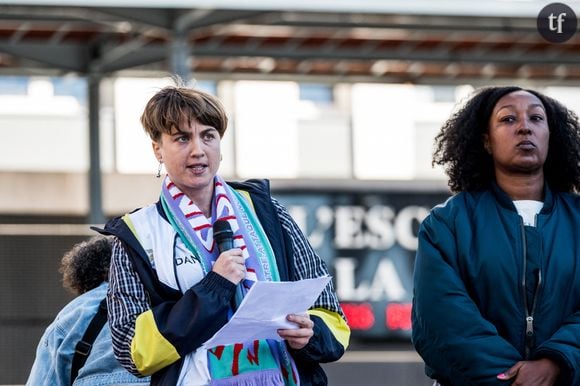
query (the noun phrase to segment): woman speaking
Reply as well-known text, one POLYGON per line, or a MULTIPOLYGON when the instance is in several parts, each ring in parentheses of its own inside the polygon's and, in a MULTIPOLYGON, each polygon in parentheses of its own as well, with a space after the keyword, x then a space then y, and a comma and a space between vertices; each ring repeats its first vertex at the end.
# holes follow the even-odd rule
POLYGON ((258 340, 205 349, 201 345, 224 325, 249 288, 257 281, 292 281, 329 275, 327 268, 287 212, 270 194, 268 182, 262 179, 236 183, 226 182, 217 174, 221 159, 220 143, 227 126, 227 118, 221 103, 213 96, 197 90, 181 87, 167 87, 155 94, 147 104, 141 118, 142 125, 151 139, 154 155, 167 172, 162 182, 159 202, 107 222, 104 232, 115 236, 108 297, 109 317, 115 354, 124 367, 137 376, 152 375, 152 384, 179 385, 324 385, 328 381, 319 363, 338 360, 348 345, 350 332, 330 283, 307 314, 287 315, 297 328, 279 330, 280 340, 258 340), (233 248, 220 251, 213 237, 213 223, 227 221, 232 232, 233 248))

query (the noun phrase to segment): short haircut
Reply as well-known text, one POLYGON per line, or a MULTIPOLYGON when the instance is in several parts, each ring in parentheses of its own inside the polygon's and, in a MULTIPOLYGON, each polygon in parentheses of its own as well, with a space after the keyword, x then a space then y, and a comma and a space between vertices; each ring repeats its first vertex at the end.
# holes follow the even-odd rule
POLYGON ((151 139, 156 142, 160 140, 162 133, 172 134, 173 129, 179 129, 181 124, 185 121, 190 125, 192 120, 196 120, 200 123, 215 128, 222 138, 227 128, 228 119, 224 108, 219 100, 210 94, 195 89, 183 87, 169 86, 157 92, 148 102, 141 117, 141 122, 144 129, 151 139))

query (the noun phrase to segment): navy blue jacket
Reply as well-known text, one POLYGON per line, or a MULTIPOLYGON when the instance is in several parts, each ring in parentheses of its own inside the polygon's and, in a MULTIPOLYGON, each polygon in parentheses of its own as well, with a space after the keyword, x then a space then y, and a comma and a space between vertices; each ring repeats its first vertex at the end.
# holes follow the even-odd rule
POLYGON ((440 206, 434 208, 421 225, 414 275, 414 294, 412 316, 413 327, 412 336, 414 346, 426 363, 426 374, 444 385, 506 385, 495 377, 513 366, 517 361, 547 357, 556 361, 563 371, 557 385, 580 385, 580 196, 553 192, 546 186, 544 206, 537 216, 537 229, 528 232, 509 197, 494 184, 488 191, 459 193, 440 206), (539 269, 533 272, 536 277, 535 288, 530 288, 529 267, 525 258, 531 254, 539 257, 539 269), (532 298, 526 300, 526 293, 533 293, 532 298))

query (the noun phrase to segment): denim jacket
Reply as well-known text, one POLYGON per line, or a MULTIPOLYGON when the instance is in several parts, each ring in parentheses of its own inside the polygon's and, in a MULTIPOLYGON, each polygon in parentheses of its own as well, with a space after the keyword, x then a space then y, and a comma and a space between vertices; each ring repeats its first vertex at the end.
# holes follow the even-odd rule
MULTIPOLYGON (((100 286, 77 297, 64 307, 43 334, 37 348, 36 357, 26 384, 27 386, 56 385, 67 386, 71 384, 70 375, 73 356, 77 342, 81 339, 98 308, 101 301, 106 295, 108 284, 104 281, 100 286)), ((121 385, 149 384, 149 378, 137 378, 122 368, 113 355, 111 336, 108 324, 105 324, 94 343, 90 354, 84 366, 80 369, 74 384, 76 386, 121 385)))

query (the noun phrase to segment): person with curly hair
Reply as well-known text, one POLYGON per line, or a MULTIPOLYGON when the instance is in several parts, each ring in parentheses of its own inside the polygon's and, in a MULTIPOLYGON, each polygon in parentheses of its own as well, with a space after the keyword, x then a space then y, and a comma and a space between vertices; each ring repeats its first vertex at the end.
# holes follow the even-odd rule
POLYGON ((77 386, 118 385, 149 384, 149 378, 137 378, 122 368, 115 358, 113 352, 110 331, 106 322, 106 306, 105 299, 108 287, 107 281, 112 250, 110 237, 95 236, 74 246, 63 255, 59 271, 63 276, 63 286, 77 297, 65 306, 45 331, 37 347, 36 357, 26 384, 32 386, 72 385, 77 386), (91 346, 82 346, 85 361, 83 366, 76 358, 82 358, 74 352, 79 350, 78 342, 85 338, 85 332, 98 311, 103 313, 102 329, 94 331, 98 334, 91 346), (98 309, 105 305, 104 311, 98 309))
POLYGON ((95 237, 89 240, 81 242, 75 245, 63 255, 59 271, 63 276, 63 287, 76 296, 81 295, 97 287, 107 280, 109 269, 111 253, 111 243, 107 237, 95 237))
POLYGON ((479 88, 447 121, 436 138, 433 164, 445 166, 453 196, 443 204, 434 208, 420 226, 414 276, 414 290, 412 314, 412 342, 426 365, 426 374, 442 385, 580 385, 580 179, 580 128, 577 116, 557 101, 537 91, 512 86, 479 88))

